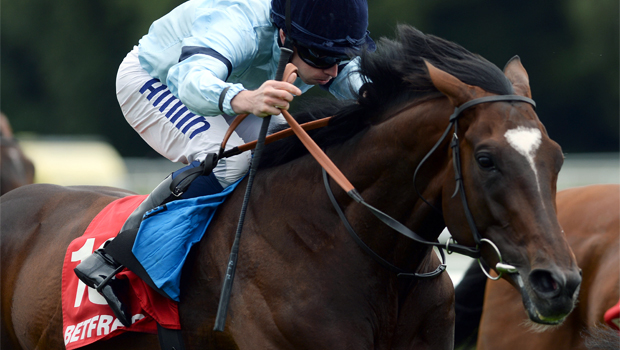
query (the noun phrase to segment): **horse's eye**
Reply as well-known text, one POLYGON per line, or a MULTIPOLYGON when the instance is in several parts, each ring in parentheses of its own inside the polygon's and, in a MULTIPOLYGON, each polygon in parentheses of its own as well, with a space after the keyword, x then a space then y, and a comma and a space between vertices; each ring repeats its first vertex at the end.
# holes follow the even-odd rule
POLYGON ((481 155, 477 157, 477 161, 480 167, 486 170, 491 170, 495 168, 495 164, 493 160, 488 156, 484 155, 481 155))

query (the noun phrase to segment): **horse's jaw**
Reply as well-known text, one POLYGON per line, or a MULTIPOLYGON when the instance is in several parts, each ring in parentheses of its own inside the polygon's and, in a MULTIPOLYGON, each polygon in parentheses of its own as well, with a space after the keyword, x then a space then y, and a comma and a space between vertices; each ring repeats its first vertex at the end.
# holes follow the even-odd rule
POLYGON ((569 301, 562 301, 563 304, 570 304, 569 307, 562 308, 569 311, 562 311, 551 314, 549 313, 550 305, 556 306, 560 301, 556 300, 546 300, 536 295, 530 286, 525 283, 520 273, 506 274, 505 278, 509 280, 518 290, 522 297, 522 301, 530 322, 527 322, 532 330, 536 332, 542 332, 558 326, 562 324, 566 318, 574 308, 577 302, 577 298, 579 294, 579 287, 574 293, 572 297, 569 301))

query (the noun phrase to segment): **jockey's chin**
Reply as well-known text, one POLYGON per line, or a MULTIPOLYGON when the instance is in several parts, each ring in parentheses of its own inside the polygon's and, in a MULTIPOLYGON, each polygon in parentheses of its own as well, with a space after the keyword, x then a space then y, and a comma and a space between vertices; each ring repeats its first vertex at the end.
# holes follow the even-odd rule
POLYGON ((333 77, 325 74, 322 70, 316 68, 310 67, 313 70, 309 72, 311 74, 304 74, 300 70, 298 73, 300 78, 305 84, 312 85, 324 85, 330 82, 333 77))
POLYGON ((292 62, 298 69, 297 73, 299 78, 306 84, 311 85, 324 85, 330 82, 334 78, 338 75, 338 65, 335 64, 331 67, 323 69, 313 67, 309 65, 302 60, 296 55, 294 55, 292 61, 292 62))

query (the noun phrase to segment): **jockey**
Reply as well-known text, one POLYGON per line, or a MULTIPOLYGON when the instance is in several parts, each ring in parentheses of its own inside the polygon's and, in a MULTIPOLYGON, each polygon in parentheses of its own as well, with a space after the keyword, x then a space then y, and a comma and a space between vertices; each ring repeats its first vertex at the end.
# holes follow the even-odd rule
POLYGON ((248 171, 251 155, 246 153, 214 162, 214 157, 232 120, 239 114, 249 113, 230 138, 228 144, 234 147, 257 139, 263 117, 273 114, 272 124, 284 120, 279 111, 288 109, 290 101, 316 84, 339 99, 354 99, 362 84, 358 71, 361 50, 374 51, 375 45, 368 32, 368 10, 366 0, 287 0, 248 0, 189 0, 152 24, 148 32, 125 58, 119 67, 116 84, 117 96, 123 113, 128 122, 151 147, 169 160, 189 164, 167 177, 130 216, 115 239, 96 251, 75 268, 75 273, 83 282, 103 295, 119 320, 126 326, 131 325, 131 318, 117 296, 118 281, 113 276, 127 265, 150 285, 154 286, 148 275, 139 273, 140 267, 131 251, 140 222, 147 211, 177 198, 191 198, 220 192, 243 177, 248 171), (297 77, 293 76, 288 82, 274 81, 282 44, 293 49, 290 61, 298 68, 297 77), (207 169, 180 193, 171 193, 173 181, 177 175, 194 168, 207 169), (287 17, 286 5, 290 5, 290 18, 287 17))

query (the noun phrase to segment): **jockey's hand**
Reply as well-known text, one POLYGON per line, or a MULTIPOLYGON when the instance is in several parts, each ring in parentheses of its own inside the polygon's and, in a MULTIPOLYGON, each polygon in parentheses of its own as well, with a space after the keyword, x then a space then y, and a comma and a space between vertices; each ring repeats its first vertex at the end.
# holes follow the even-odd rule
POLYGON ((281 81, 269 80, 264 83, 256 90, 245 90, 238 93, 231 101, 231 105, 234 112, 238 114, 249 113, 261 117, 280 114, 282 110, 288 110, 291 102, 295 96, 301 95, 302 91, 297 87, 292 84, 296 78, 296 74, 294 73, 290 75, 286 82, 281 81))

